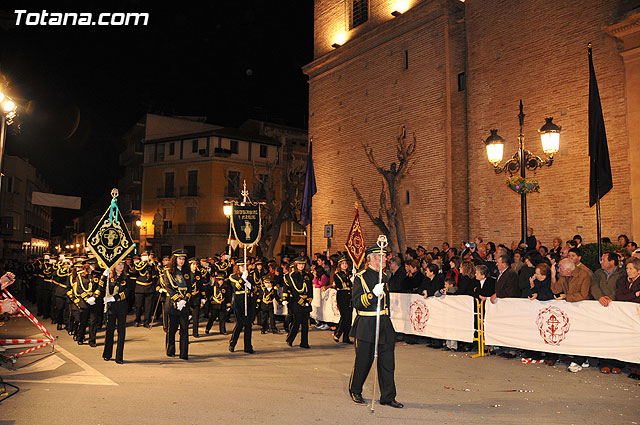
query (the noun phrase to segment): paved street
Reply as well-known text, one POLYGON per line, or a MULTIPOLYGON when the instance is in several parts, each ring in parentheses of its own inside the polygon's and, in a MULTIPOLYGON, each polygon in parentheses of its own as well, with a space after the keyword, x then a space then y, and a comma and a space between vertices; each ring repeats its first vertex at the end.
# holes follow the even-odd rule
MULTIPOLYGON (((189 362, 164 356, 164 333, 159 325, 151 329, 127 327, 124 366, 101 359, 103 332, 99 333, 99 347, 79 346, 63 331, 53 331, 60 338, 55 354, 42 358, 47 348, 20 361, 17 366, 41 357, 38 362, 19 368, 14 372, 0 367, 0 376, 22 389, 17 395, 0 403, 0 424, 155 424, 274 423, 289 424, 330 423, 426 423, 433 424, 464 423, 513 424, 531 421, 544 424, 640 424, 640 387, 625 375, 602 375, 593 367, 576 374, 566 373, 566 366, 523 365, 517 359, 509 360, 492 356, 472 360, 467 354, 438 351, 425 346, 399 343, 396 349, 396 380, 399 400, 406 406, 400 410, 378 405, 374 414, 366 407, 353 404, 348 396, 347 387, 353 360, 353 346, 334 343, 329 332, 314 330, 310 333, 311 350, 286 347, 283 335, 262 335, 254 326, 254 344, 257 354, 249 355, 241 351, 233 353, 227 351, 228 337, 213 334, 190 340, 189 362), (510 390, 529 390, 533 392, 506 392, 510 390)), ((0 328, 0 335, 25 331, 24 319, 13 319, 0 328)), ((367 401, 371 398, 371 384, 368 380, 364 394, 367 401)))

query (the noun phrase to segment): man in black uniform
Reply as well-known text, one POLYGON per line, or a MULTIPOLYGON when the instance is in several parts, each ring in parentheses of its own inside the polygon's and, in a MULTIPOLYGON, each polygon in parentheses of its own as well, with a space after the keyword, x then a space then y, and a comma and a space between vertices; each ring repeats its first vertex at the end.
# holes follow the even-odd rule
POLYGON ((153 300, 155 289, 155 283, 157 280, 157 270, 149 261, 149 255, 146 251, 141 254, 140 259, 134 266, 135 270, 135 304, 136 314, 135 319, 136 327, 140 326, 142 318, 142 313, 144 310, 144 326, 151 329, 151 324, 153 304, 153 300))
POLYGON ((251 340, 252 327, 256 309, 255 284, 252 277, 247 271, 243 260, 236 261, 237 272, 228 277, 234 289, 233 308, 236 319, 236 323, 229 344, 229 351, 234 352, 237 341, 241 332, 244 328, 244 351, 250 354, 254 353, 251 340), (245 290, 247 297, 247 307, 245 316, 245 290))
POLYGON ((231 275, 232 269, 230 262, 227 259, 227 253, 223 252, 220 255, 220 260, 214 263, 215 273, 220 272, 225 274, 225 277, 229 277, 231 275))
POLYGON ((275 334, 279 333, 276 326, 273 301, 275 300, 280 301, 277 291, 272 284, 271 278, 268 274, 261 277, 262 285, 259 290, 259 297, 258 301, 260 317, 258 318, 262 328, 261 334, 266 334, 269 329, 271 333, 275 334))
POLYGON ((356 339, 355 348, 355 361, 349 385, 349 391, 353 401, 361 404, 365 402, 362 396, 362 388, 373 362, 376 334, 376 314, 378 297, 381 297, 378 355, 377 365, 380 391, 380 404, 402 409, 403 405, 395 400, 396 392, 394 379, 395 361, 394 357, 395 339, 395 332, 390 318, 389 301, 388 276, 383 273, 382 283, 379 283, 379 270, 385 266, 385 251, 377 246, 373 246, 366 249, 366 255, 368 267, 356 275, 353 287, 352 304, 358 312, 351 330, 351 336, 356 339))
POLYGON ((302 257, 297 257, 294 261, 293 269, 285 277, 285 289, 283 295, 283 302, 291 313, 293 317, 293 323, 289 331, 286 341, 289 346, 292 346, 299 330, 301 327, 301 340, 300 347, 308 349, 310 347, 308 343, 309 317, 312 307, 311 305, 313 296, 313 278, 306 270, 306 260, 302 257))
POLYGON ((192 279, 189 267, 186 263, 187 252, 181 249, 173 252, 169 265, 165 269, 161 277, 163 281, 163 287, 167 290, 166 303, 166 312, 168 316, 168 330, 166 334, 166 352, 167 356, 171 357, 175 356, 176 351, 175 342, 175 334, 180 327, 180 358, 184 360, 188 360, 188 348, 189 342, 188 333, 189 311, 188 303, 190 302, 192 287, 192 279))
POLYGON ((193 335, 195 338, 199 338, 199 327, 200 311, 206 300, 204 284, 206 278, 207 279, 208 274, 205 269, 200 268, 200 260, 194 257, 189 260, 189 265, 192 276, 192 280, 193 284, 192 288, 191 305, 191 310, 193 331, 193 335))

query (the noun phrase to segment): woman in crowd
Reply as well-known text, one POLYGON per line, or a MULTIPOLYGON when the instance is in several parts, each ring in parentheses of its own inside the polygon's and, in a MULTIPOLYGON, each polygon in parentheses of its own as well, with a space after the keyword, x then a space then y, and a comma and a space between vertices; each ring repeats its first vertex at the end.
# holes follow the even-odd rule
POLYGON ((106 269, 100 281, 100 294, 104 295, 105 313, 107 317, 107 324, 105 336, 105 344, 103 352, 103 360, 108 361, 111 359, 114 339, 114 332, 117 327, 118 338, 116 350, 116 363, 123 364, 123 355, 125 339, 126 319, 128 308, 126 297, 127 285, 126 280, 125 263, 121 261, 114 266, 113 270, 106 269))
MULTIPOLYGON (((329 277, 324 267, 319 264, 312 267, 312 273, 314 277, 313 282, 313 287, 321 289, 324 294, 325 290, 329 289, 329 277)), ((318 322, 316 329, 321 330, 329 330, 330 326, 326 323, 322 322, 318 322)))
POLYGON ((460 266, 460 274, 458 280, 458 285, 457 295, 466 295, 475 296, 476 290, 477 292, 478 282, 475 278, 475 267, 472 261, 463 261, 460 266))
MULTIPOLYGON (((621 276, 617 283, 616 292, 616 301, 622 301, 640 303, 640 258, 631 258, 627 260, 626 267, 626 276, 621 276)), ((629 377, 636 380, 640 380, 640 364, 629 364, 630 372, 629 377)))
POLYGON ((455 280, 457 286, 459 274, 459 268, 462 262, 462 260, 459 256, 455 255, 455 256, 451 257, 448 263, 449 265, 449 269, 447 273, 446 274, 445 279, 449 277, 453 277, 455 280))
POLYGON ((549 252, 550 253, 556 253, 559 255, 560 255, 562 248, 562 238, 558 237, 555 237, 553 240, 553 245, 549 252))
POLYGON ((543 262, 536 266, 534 275, 529 278, 530 285, 528 293, 528 298, 531 300, 545 301, 554 299, 553 293, 551 290, 551 271, 549 265, 543 262))
POLYGON ((402 292, 407 293, 417 293, 420 287, 422 287, 424 277, 420 271, 420 260, 414 259, 405 263, 406 275, 402 285, 402 292))

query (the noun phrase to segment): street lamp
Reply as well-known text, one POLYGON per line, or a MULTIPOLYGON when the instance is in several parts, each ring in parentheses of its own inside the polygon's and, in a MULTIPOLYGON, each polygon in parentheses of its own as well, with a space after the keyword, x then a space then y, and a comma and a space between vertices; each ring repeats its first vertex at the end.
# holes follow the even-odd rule
POLYGON ((231 256, 231 245, 230 241, 231 237, 231 218, 233 211, 233 207, 231 201, 226 201, 225 199, 223 207, 223 213, 227 218, 229 221, 229 236, 227 240, 227 243, 229 247, 229 256, 231 256))
POLYGON ((146 230, 147 228, 139 218, 135 223, 138 228, 140 229, 139 232, 139 236, 143 230, 144 232, 144 240, 145 244, 143 246, 141 243, 141 248, 146 249, 146 245, 147 235, 146 230))
POLYGON ((14 119, 17 115, 17 106, 15 102, 0 89, 0 163, 0 187, 1 189, 2 162, 4 154, 4 149, 6 137, 6 127, 12 124, 14 119))
MULTIPOLYGON (((520 128, 520 132, 518 137, 519 147, 518 151, 501 167, 504 149, 504 139, 498 135, 498 129, 490 129, 490 135, 485 141, 488 160, 493 166, 496 173, 508 172, 512 176, 519 171, 522 178, 526 179, 526 170, 534 171, 545 166, 550 167, 553 163, 553 157, 559 150, 559 144, 561 128, 552 122, 552 118, 545 118, 546 122, 539 131, 543 148, 543 152, 547 155, 547 160, 534 155, 524 147, 524 117, 522 99, 519 105, 520 111, 518 115, 520 128)), ((521 227, 522 239, 526 246, 527 234, 527 216, 526 193, 521 190, 521 227)))

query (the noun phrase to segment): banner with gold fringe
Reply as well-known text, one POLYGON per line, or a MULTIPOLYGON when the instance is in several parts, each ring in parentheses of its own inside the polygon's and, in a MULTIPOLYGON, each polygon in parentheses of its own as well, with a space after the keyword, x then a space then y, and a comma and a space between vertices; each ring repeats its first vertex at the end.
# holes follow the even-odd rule
POLYGON ((95 255, 102 268, 112 269, 117 263, 121 261, 136 247, 117 206, 117 202, 118 192, 116 188, 111 191, 112 199, 111 204, 97 224, 87 239, 87 243, 91 250, 95 255))
POLYGON ((359 218, 359 212, 356 206, 354 220, 349 233, 345 247, 354 264, 355 268, 359 269, 364 259, 365 255, 366 246, 359 218))

